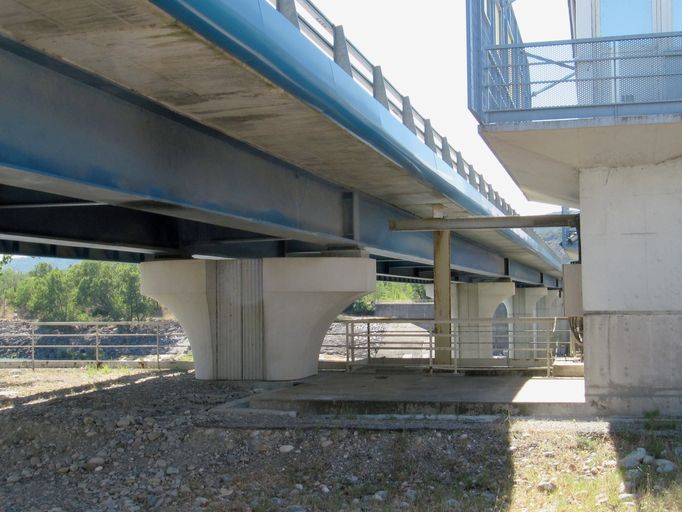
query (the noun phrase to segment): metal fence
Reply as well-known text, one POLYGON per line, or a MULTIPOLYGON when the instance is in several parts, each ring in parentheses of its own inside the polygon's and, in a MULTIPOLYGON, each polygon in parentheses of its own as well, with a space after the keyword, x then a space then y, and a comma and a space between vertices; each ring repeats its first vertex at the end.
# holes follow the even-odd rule
POLYGON ((482 81, 482 105, 486 119, 491 122, 498 120, 530 120, 593 117, 604 115, 640 115, 679 112, 679 104, 673 104, 682 100, 682 33, 614 37, 496 46, 484 50, 482 81), (503 116, 505 112, 514 115, 503 116))
POLYGON ((411 104, 409 97, 402 95, 392 83, 384 77, 380 67, 372 64, 353 43, 347 40, 342 27, 335 25, 309 0, 266 0, 290 20, 300 31, 306 37, 329 58, 333 60, 397 119, 409 129, 425 144, 429 147, 448 165, 465 179, 489 201, 507 215, 517 213, 470 164, 464 160, 460 152, 455 150, 449 143, 447 138, 434 129, 429 119, 418 112, 411 104))
POLYGON ((526 317, 455 320, 449 322, 418 319, 380 319, 372 318, 339 320, 333 324, 322 346, 322 354, 332 354, 342 359, 348 372, 359 366, 387 365, 453 370, 468 369, 542 369, 550 376, 555 358, 571 355, 572 347, 568 318, 562 317, 534 318, 526 317), (442 353, 452 362, 445 364, 438 363, 442 353), (450 329, 436 329, 436 326, 444 326, 450 329))
POLYGON ((102 363, 117 361, 127 357, 127 361, 152 363, 160 369, 162 353, 171 345, 175 337, 161 334, 162 323, 157 322, 10 322, 3 324, 9 332, 0 333, 0 361, 7 363, 30 361, 31 367, 35 368, 37 361, 91 363, 99 367, 102 363))

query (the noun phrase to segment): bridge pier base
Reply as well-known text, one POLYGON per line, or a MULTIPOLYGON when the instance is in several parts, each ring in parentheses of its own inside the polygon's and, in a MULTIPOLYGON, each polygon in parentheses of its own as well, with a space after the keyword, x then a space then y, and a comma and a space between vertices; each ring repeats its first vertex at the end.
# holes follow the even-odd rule
MULTIPOLYGON (((515 295, 516 291, 514 282, 500 282, 496 283, 492 283, 457 284, 457 291, 458 319, 463 320, 483 320, 493 318, 495 311, 499 305, 515 295)), ((459 357, 463 359, 491 358, 493 354, 493 336, 489 322, 483 321, 478 326, 472 325, 468 328, 466 324, 461 325, 459 334, 460 344, 459 357)))
POLYGON ((680 224, 682 220, 682 183, 680 179, 682 158, 649 165, 580 170, 580 187, 582 268, 582 292, 584 315, 584 336, 586 400, 598 410, 613 414, 639 415, 647 411, 658 411, 663 414, 682 415, 682 292, 682 280, 680 224))
POLYGON ((197 378, 204 380, 252 380, 283 381, 299 379, 316 374, 320 348, 328 327, 347 305, 357 298, 375 290, 376 270, 374 261, 367 258, 278 258, 254 260, 175 260, 141 263, 142 293, 152 297, 171 310, 187 333, 193 353, 197 378))

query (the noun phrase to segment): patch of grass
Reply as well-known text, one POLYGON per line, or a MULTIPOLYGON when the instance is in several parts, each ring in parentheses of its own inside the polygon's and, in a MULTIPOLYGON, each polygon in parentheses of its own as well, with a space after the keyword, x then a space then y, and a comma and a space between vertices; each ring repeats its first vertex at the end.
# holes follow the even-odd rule
POLYGON ((194 361, 192 352, 191 354, 185 354, 181 356, 180 356, 175 360, 182 362, 192 362, 194 361))

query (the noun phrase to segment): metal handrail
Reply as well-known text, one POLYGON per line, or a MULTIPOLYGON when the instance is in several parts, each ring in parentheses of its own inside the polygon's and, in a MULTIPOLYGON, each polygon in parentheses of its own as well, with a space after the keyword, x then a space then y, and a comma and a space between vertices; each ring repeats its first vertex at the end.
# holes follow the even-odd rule
POLYGON ((78 359, 77 361, 83 363, 95 363, 97 367, 110 360, 101 358, 102 350, 111 349, 121 350, 126 349, 155 349, 155 354, 157 370, 161 368, 160 361, 161 357, 160 330, 161 323, 152 321, 140 322, 109 322, 103 321, 81 322, 20 322, 7 322, 26 325, 30 332, 24 333, 7 333, 0 335, 0 339, 17 339, 30 340, 29 344, 0 345, 1 350, 25 351, 30 350, 31 367, 35 369, 36 361, 42 361, 36 358, 36 351, 40 349, 81 349, 94 350, 94 359, 78 359), (36 331, 40 327, 95 327, 95 332, 54 333, 36 331), (133 338, 154 339, 155 343, 138 343, 134 344, 104 343, 101 339, 114 338, 127 338, 133 338), (79 339, 83 340, 92 339, 93 341, 86 344, 80 343, 72 344, 38 343, 39 338, 58 338, 79 339), (153 332, 142 332, 116 333, 103 331, 101 327, 123 327, 154 329, 153 332))
POLYGON ((371 365, 382 351, 403 351, 422 352, 423 358, 401 359, 405 366, 436 368, 434 361, 439 353, 448 352, 452 355, 453 365, 439 366, 455 371, 472 357, 463 357, 467 349, 482 346, 481 335, 485 336, 484 345, 491 350, 490 356, 479 355, 472 360, 478 361, 488 359, 495 362, 492 367, 524 368, 545 368, 547 376, 551 375, 554 360, 563 346, 570 351, 570 328, 561 328, 558 323, 569 319, 565 317, 527 317, 464 319, 454 319, 450 321, 437 321, 433 319, 400 319, 363 317, 359 318, 340 318, 334 324, 343 326, 343 335, 330 329, 328 335, 337 337, 337 343, 327 342, 322 343, 322 351, 345 349, 345 367, 349 372, 353 367, 371 365), (495 348, 497 336, 507 337, 507 349, 495 348), (450 324, 450 333, 438 333, 434 326, 450 324), (437 347, 436 340, 445 338, 451 340, 450 347, 437 347), (506 335, 495 330, 494 325, 509 325, 506 335), (407 330, 390 329, 389 324, 408 326, 407 330), (506 356, 493 355, 495 350, 506 350, 506 356), (413 323, 426 326, 419 329, 409 328, 413 323), (338 335, 343 336, 343 345, 338 342, 338 335), (558 338, 562 335, 567 338, 564 342, 558 338), (473 341, 468 337, 474 335, 478 338, 473 341))

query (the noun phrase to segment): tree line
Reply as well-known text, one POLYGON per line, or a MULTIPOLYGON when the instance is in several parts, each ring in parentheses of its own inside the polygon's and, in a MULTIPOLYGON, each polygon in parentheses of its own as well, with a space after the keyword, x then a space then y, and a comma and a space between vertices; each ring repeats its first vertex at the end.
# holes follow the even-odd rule
POLYGON ((4 269, 0 275, 0 297, 4 314, 9 307, 22 318, 41 321, 137 321, 160 315, 161 309, 158 303, 151 299, 144 297, 140 292, 140 277, 138 265, 84 261, 62 270, 43 262, 38 264, 28 273, 17 272, 11 269, 4 269))

